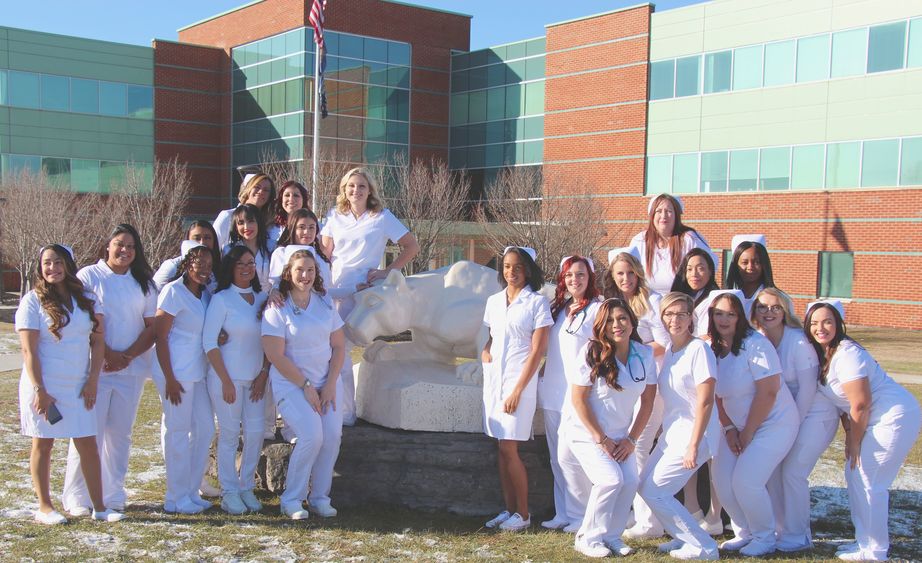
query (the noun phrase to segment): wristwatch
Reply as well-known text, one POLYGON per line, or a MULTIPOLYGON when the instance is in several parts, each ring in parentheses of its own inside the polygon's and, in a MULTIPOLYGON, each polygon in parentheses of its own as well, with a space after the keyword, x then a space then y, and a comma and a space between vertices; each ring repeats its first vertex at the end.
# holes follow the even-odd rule
POLYGON ((312 387, 312 385, 309 379, 307 378, 305 378, 305 380, 303 384, 301 385, 301 389, 303 390, 308 387, 312 387))

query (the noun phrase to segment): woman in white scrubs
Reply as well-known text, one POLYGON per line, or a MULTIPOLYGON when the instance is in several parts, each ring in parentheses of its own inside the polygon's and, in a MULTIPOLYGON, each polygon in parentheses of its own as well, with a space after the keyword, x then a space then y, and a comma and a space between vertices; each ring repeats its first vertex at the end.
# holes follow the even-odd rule
MULTIPOLYGON (((221 257, 220 248, 217 243, 217 235, 211 223, 205 220, 197 220, 192 222, 187 230, 185 239, 203 244, 212 251, 213 264, 219 264, 221 257)), ((153 278, 158 294, 165 285, 176 278, 179 265, 182 260, 182 256, 175 256, 164 261, 154 274, 153 278)), ((209 283, 209 290, 216 288, 216 281, 213 275, 209 283)))
POLYGON ((489 528, 498 528, 505 531, 523 531, 531 525, 528 507, 528 481, 526 469, 518 453, 518 442, 531 439, 533 418, 536 406, 537 382, 534 376, 547 349, 550 327, 554 324, 548 300, 538 293, 543 284, 542 272, 535 262, 535 250, 523 247, 506 247, 498 280, 503 289, 487 299, 483 323, 488 327, 490 335, 482 351, 483 378, 484 427, 486 435, 498 440, 498 469, 506 509, 484 524, 489 528))
POLYGON ((660 545, 659 550, 681 559, 711 560, 718 559, 717 544, 694 515, 673 497, 701 465, 714 456, 721 435, 716 411, 713 407, 717 372, 716 358, 707 343, 693 336, 693 316, 694 304, 691 297, 678 291, 666 294, 661 303, 661 318, 670 336, 658 378, 659 390, 664 402, 666 415, 663 424, 663 432, 641 478, 640 493, 673 540, 660 545))
POLYGON ((716 281, 717 267, 719 263, 716 256, 711 251, 702 249, 693 249, 687 253, 681 264, 671 290, 681 292, 692 297, 695 305, 695 335, 706 339, 708 335, 708 311, 711 293, 720 289, 716 281))
POLYGON ((264 419, 264 397, 267 386, 269 367, 263 353, 261 337, 261 314, 266 298, 256 273, 256 262, 252 252, 246 246, 235 246, 224 256, 219 272, 217 291, 212 297, 207 310, 203 332, 203 345, 208 361, 207 388, 218 423, 218 436, 216 454, 219 480, 223 494, 221 508, 231 514, 241 514, 247 511, 259 511, 263 507, 253 493, 255 482, 254 477, 263 441, 264 419), (237 467, 237 449, 242 427, 243 445, 239 471, 237 467), (228 343, 222 347, 218 343, 219 334, 223 331, 228 335, 228 343))
POLYGON ((166 473, 166 488, 164 510, 171 513, 196 514, 211 506, 210 502, 203 500, 197 490, 206 469, 211 441, 214 434, 214 416, 205 378, 207 362, 202 345, 205 316, 210 297, 206 284, 212 274, 212 253, 206 246, 192 241, 183 241, 180 277, 166 285, 159 295, 155 319, 156 351, 157 360, 154 364, 153 379, 160 395, 163 410, 162 433, 166 473))
MULTIPOLYGON (((291 213, 288 217, 288 224, 278 240, 278 245, 271 255, 269 278, 270 287, 274 289, 278 286, 281 273, 287 263, 285 258, 286 252, 285 247, 292 245, 311 247, 315 256, 319 259, 317 263, 317 271, 326 287, 331 283, 331 259, 324 254, 319 235, 319 220, 311 210, 304 208, 299 208, 291 213)), ((281 306, 282 300, 276 296, 274 294, 270 296, 270 302, 281 306)), ((328 289, 326 294, 336 300, 336 295, 328 289)))
POLYGON ((55 438, 72 438, 79 454, 82 469, 93 507, 92 519, 111 522, 123 519, 125 515, 105 507, 99 457, 96 442, 97 422, 94 410, 99 376, 104 360, 105 351, 103 313, 96 311, 95 299, 76 276, 76 268, 70 248, 54 244, 41 248, 33 277, 34 289, 23 296, 15 315, 15 327, 20 337, 23 359, 19 388, 21 434, 31 437, 30 472, 39 507, 33 517, 41 524, 53 525, 67 523, 66 518, 54 509, 50 493, 50 475, 52 451, 55 438))
MULTIPOLYGON (((95 294, 98 306, 105 311, 105 359, 98 387, 95 409, 97 420, 97 443, 101 465, 104 499, 107 506, 123 511, 127 501, 124 483, 128 468, 132 430, 146 379, 150 377, 157 293, 152 280, 152 270, 146 259, 140 236, 130 224, 119 224, 110 234, 103 250, 104 257, 95 264, 83 268, 76 274, 86 288, 95 294)), ((72 442, 69 449, 62 499, 63 507, 73 515, 88 514, 92 503, 82 473, 79 455, 72 442)))
MULTIPOLYGON (((275 209, 276 191, 274 181, 267 175, 260 173, 249 173, 244 176, 238 196, 239 205, 251 204, 259 210, 259 221, 263 230, 267 230, 275 224, 275 209)), ((233 229, 233 216, 237 207, 220 211, 214 222, 214 228, 217 234, 218 247, 223 248, 228 245, 233 229)))
POLYGON ((232 215, 232 229, 228 245, 223 248, 223 254, 227 254, 232 247, 238 245, 246 246, 255 257, 256 269, 256 274, 262 286, 269 287, 269 274, 271 258, 271 252, 275 247, 275 240, 270 243, 266 229, 260 221, 260 210, 251 204, 244 204, 235 209, 232 215))
POLYGON ((768 487, 773 503, 778 533, 777 550, 789 552, 811 548, 809 476, 819 458, 829 445, 834 437, 838 423, 838 414, 833 403, 817 391, 819 359, 794 312, 793 304, 789 296, 776 288, 766 288, 757 293, 750 319, 752 325, 772 343, 781 361, 782 379, 794 398, 800 423, 797 436, 791 449, 769 482, 768 487))
POLYGON ((549 529, 571 529, 575 532, 581 524, 591 484, 577 463, 575 474, 563 471, 558 459, 562 452, 558 438, 562 412, 568 393, 569 386, 566 376, 565 366, 580 360, 577 353, 592 336, 592 327, 600 302, 595 276, 594 265, 590 258, 578 256, 568 256, 562 260, 555 293, 555 298, 551 304, 551 315, 556 320, 550 331, 546 362, 539 375, 537 391, 537 405, 542 409, 554 483, 555 516, 551 520, 542 522, 542 527, 549 529))
POLYGON ((297 437, 288 465, 285 490, 280 499, 280 513, 294 520, 306 519, 311 511, 322 517, 334 517, 338 512, 331 506, 330 497, 334 466, 340 450, 343 416, 339 400, 343 392, 339 377, 345 352, 343 323, 326 293, 322 282, 316 274, 316 259, 311 252, 289 246, 286 251, 289 255, 278 288, 284 299, 284 305, 279 308, 267 308, 262 319, 262 342, 266 355, 271 363, 270 377, 278 410, 297 437), (301 503, 306 496, 308 500, 307 511, 301 503))
POLYGON ((661 294, 669 292, 684 256, 693 248, 702 248, 710 251, 708 244, 694 229, 683 224, 681 218, 684 208, 680 197, 666 194, 661 194, 652 198, 648 205, 648 227, 633 237, 629 246, 637 248, 640 254, 649 288, 661 294))
POLYGON ((303 209, 309 210, 308 194, 306 188, 299 182, 292 180, 287 180, 278 191, 278 195, 275 202, 275 214, 273 223, 268 230, 268 240, 273 244, 280 240, 282 233, 287 227, 289 218, 296 210, 303 209))
MULTIPOLYGON (((374 281, 386 278, 390 270, 399 270, 408 264, 419 251, 419 245, 412 233, 384 206, 374 177, 367 169, 359 167, 348 170, 341 180, 335 207, 328 212, 321 234, 324 254, 332 259, 332 280, 329 285, 337 300, 337 308, 341 318, 345 321, 355 306, 354 293, 370 286, 374 281), (402 251, 388 267, 379 269, 388 240, 396 242, 402 251)), ((342 401, 344 424, 351 426, 355 421, 355 390, 350 352, 353 346, 347 340, 346 347, 347 352, 341 376, 344 390, 342 401)))
POLYGON ((732 256, 724 284, 724 289, 738 289, 742 291, 744 309, 749 317, 757 293, 763 289, 776 287, 773 280, 771 264, 768 254, 764 235, 758 234, 734 235, 731 242, 732 256))
POLYGON ((574 548, 588 557, 605 557, 611 554, 628 555, 632 550, 621 539, 639 483, 637 464, 634 455, 637 440, 647 423, 656 391, 656 368, 651 347, 641 343, 637 330, 637 319, 627 303, 619 298, 609 298, 602 303, 593 324, 593 338, 579 351, 579 360, 569 366, 570 402, 565 408, 560 435, 592 483, 584 519, 575 539, 574 548), (637 418, 633 416, 638 400, 641 404, 637 418))
POLYGON ((709 331, 712 349, 717 357, 718 367, 716 392, 718 411, 725 437, 720 443, 713 467, 718 494, 734 524, 735 537, 722 543, 720 548, 739 552, 745 556, 760 556, 772 553, 776 548, 776 525, 771 499, 766 486, 772 474, 792 447, 800 421, 795 403, 787 386, 782 383, 782 367, 775 349, 767 338, 752 329, 744 312, 739 290, 722 290, 714 294, 709 311, 709 331))
POLYGON ((816 350, 820 363, 819 374, 820 392, 833 402, 841 414, 846 431, 845 442, 846 463, 845 470, 851 515, 855 530, 855 543, 845 545, 837 556, 844 560, 886 560, 889 547, 888 522, 888 490, 918 436, 920 428, 920 408, 918 402, 907 390, 891 379, 867 351, 847 336, 842 305, 837 301, 809 303, 805 320, 805 332, 816 350))

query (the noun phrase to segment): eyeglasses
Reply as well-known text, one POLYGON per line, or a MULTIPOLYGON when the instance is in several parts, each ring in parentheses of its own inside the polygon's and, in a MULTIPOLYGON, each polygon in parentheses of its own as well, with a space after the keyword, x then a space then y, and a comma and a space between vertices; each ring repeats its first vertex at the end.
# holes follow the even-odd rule
POLYGON ((256 262, 252 260, 251 260, 247 262, 238 262, 235 264, 237 267, 244 268, 252 268, 256 266, 256 262))
POLYGON ((756 311, 763 314, 770 312, 775 314, 782 313, 785 309, 780 305, 767 306, 760 303, 755 306, 756 311))
POLYGON ((690 317, 692 313, 686 312, 667 312, 662 315, 663 319, 667 321, 670 321, 674 319, 680 320, 684 320, 690 317))

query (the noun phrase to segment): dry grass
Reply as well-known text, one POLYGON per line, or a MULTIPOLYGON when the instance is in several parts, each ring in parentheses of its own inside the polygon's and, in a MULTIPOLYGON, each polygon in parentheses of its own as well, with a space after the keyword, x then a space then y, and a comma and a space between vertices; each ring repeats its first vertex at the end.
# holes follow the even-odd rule
POLYGON ((848 331, 849 335, 868 349, 885 370, 892 373, 922 375, 922 331, 903 330, 872 327, 851 327, 848 331))

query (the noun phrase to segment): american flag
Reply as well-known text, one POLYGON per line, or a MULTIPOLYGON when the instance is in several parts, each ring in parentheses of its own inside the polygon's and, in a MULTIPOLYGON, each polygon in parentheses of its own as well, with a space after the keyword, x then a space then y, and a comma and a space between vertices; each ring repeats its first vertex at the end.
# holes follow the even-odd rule
POLYGON ((320 62, 319 71, 317 74, 317 94, 320 98, 320 108, 321 118, 326 118, 328 115, 324 76, 326 65, 326 49, 323 35, 324 17, 324 12, 327 2, 326 0, 313 0, 309 16, 309 21, 314 29, 314 40, 320 52, 320 62))

